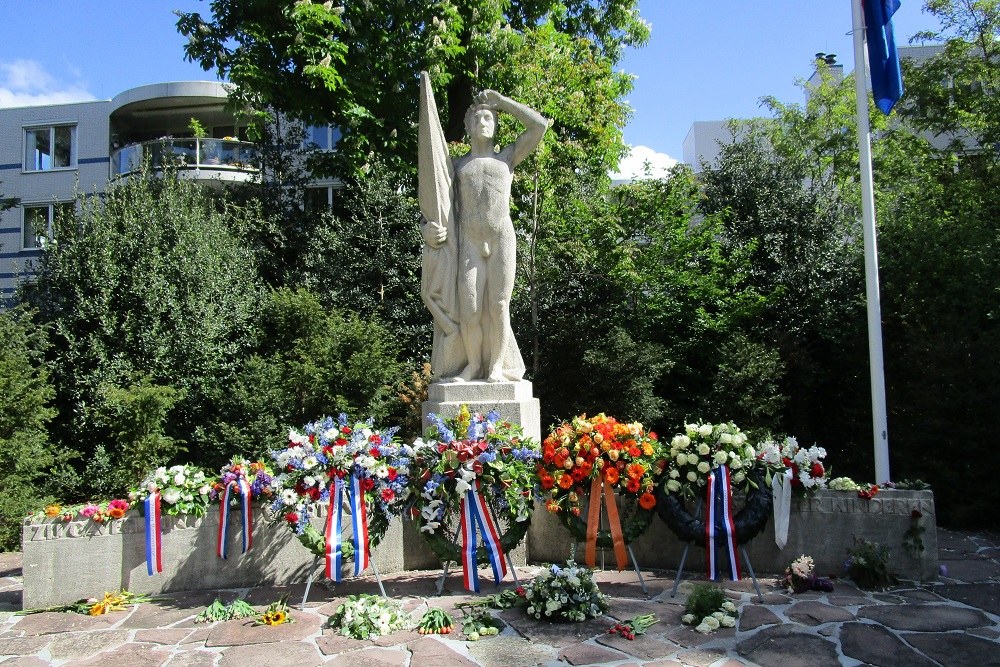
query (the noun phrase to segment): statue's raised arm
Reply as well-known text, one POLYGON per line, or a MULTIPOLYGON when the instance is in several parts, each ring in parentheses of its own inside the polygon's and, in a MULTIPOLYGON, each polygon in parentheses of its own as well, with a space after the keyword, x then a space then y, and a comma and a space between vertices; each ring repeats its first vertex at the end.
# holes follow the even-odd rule
POLYGON ((536 148, 543 138, 548 126, 548 122, 541 114, 527 106, 502 95, 496 91, 488 89, 480 93, 476 98, 476 102, 496 111, 508 113, 519 121, 525 128, 517 138, 514 143, 504 149, 503 153, 509 153, 511 166, 517 166, 536 148))

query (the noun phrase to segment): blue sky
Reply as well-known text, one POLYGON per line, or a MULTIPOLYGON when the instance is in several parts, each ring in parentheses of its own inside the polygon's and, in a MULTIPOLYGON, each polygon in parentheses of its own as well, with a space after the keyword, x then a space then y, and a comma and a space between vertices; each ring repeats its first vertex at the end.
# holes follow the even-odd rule
MULTIPOLYGON (((647 47, 628 51, 621 69, 636 75, 635 89, 628 99, 635 113, 625 132, 626 142, 633 146, 640 165, 643 157, 661 165, 680 157, 684 138, 693 121, 748 117, 760 114, 759 99, 770 94, 785 102, 801 102, 802 94, 795 81, 810 76, 815 52, 835 53, 847 71, 853 70, 850 0, 693 0, 640 0, 640 13, 652 26, 652 37, 647 47)), ((5 29, 0 45, 0 107, 109 98, 129 88, 154 82, 214 78, 183 59, 183 38, 175 32, 173 9, 208 12, 208 3, 197 0, 3 0, 5 29)), ((917 0, 904 0, 894 19, 898 44, 905 44, 912 33, 935 25, 917 0)))

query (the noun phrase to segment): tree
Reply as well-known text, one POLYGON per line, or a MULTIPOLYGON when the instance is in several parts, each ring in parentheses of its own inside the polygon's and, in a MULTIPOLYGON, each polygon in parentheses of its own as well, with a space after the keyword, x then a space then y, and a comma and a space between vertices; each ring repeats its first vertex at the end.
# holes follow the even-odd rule
MULTIPOLYGON (((218 424, 232 418, 220 409, 249 346, 245 332, 252 329, 261 299, 252 256, 231 230, 247 226, 255 210, 230 206, 225 199, 212 196, 211 191, 167 172, 159 176, 146 172, 112 184, 102 197, 80 197, 77 216, 56 219, 53 240, 42 254, 37 284, 24 296, 38 308, 38 319, 50 329, 48 361, 56 391, 57 418, 52 423, 57 439, 81 451, 86 461, 101 443, 114 442, 113 433, 100 413, 110 387, 127 388, 147 377, 152 384, 184 393, 170 411, 165 436, 190 444, 196 463, 215 464, 230 455, 228 444, 212 438, 218 424)), ((118 460, 124 470, 132 470, 140 462, 118 460)))
POLYGON ((484 88, 489 74, 507 54, 493 50, 498 31, 526 34, 545 22, 564 35, 585 40, 595 56, 619 63, 624 47, 642 45, 648 38, 649 28, 638 16, 635 0, 502 0, 434 0, 422 3, 403 0, 350 2, 341 7, 304 1, 213 0, 208 21, 196 13, 179 13, 178 30, 190 39, 184 55, 234 84, 232 100, 236 109, 251 111, 260 122, 269 120, 268 107, 312 124, 334 123, 344 131, 336 158, 341 175, 362 167, 370 154, 410 158, 415 152, 417 72, 428 69, 445 112, 449 140, 460 140, 463 134, 462 119, 476 89, 484 88))
POLYGON ((23 306, 0 312, 0 551, 17 550, 20 544, 20 529, 24 517, 42 506, 52 490, 48 483, 56 460, 56 449, 49 440, 47 426, 55 413, 50 404, 55 394, 43 360, 47 343, 45 333, 32 319, 32 315, 23 306))
POLYGON ((396 406, 395 388, 402 375, 402 365, 397 361, 399 352, 391 335, 375 317, 355 311, 343 311, 323 306, 317 296, 305 290, 281 288, 269 293, 263 307, 254 350, 231 387, 232 401, 247 418, 223 428, 222 437, 242 450, 262 456, 283 441, 289 426, 298 426, 326 415, 346 413, 354 419, 384 419, 396 406))

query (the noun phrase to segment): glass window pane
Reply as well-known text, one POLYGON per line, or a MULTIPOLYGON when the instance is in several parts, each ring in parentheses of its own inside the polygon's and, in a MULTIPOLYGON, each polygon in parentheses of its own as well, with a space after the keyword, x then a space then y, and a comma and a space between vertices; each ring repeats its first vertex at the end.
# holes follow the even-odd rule
POLYGON ((25 207, 24 210, 22 237, 22 249, 32 249, 41 247, 41 239, 47 233, 49 220, 49 213, 50 209, 48 205, 44 206, 25 207))
POLYGON ((330 148, 329 141, 329 134, 327 126, 310 126, 307 131, 307 142, 315 144, 320 149, 326 149, 330 148))
POLYGON ((70 167, 73 163, 73 158, 72 154, 74 126, 60 126, 54 128, 54 134, 55 136, 52 165, 54 168, 59 167, 70 167))
POLYGON ((43 170, 51 168, 50 128, 40 128, 26 131, 25 152, 25 170, 43 170))

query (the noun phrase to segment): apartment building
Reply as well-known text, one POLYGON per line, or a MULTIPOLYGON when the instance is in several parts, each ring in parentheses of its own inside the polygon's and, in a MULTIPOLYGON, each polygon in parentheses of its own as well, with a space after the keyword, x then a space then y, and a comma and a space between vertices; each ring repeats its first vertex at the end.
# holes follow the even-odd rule
MULTIPOLYGON (((109 100, 0 109, 0 194, 11 206, 0 213, 0 303, 10 298, 20 281, 32 279, 33 266, 50 234, 52 223, 62 207, 72 206, 77 193, 101 193, 113 181, 133 173, 147 158, 155 168, 169 162, 177 168, 179 176, 212 185, 252 180, 257 174, 255 145, 243 140, 232 115, 225 108, 227 93, 220 82, 196 81, 151 84, 127 90, 109 100)), ((321 147, 332 148, 331 128, 318 128, 309 135, 322 142, 321 147)))

